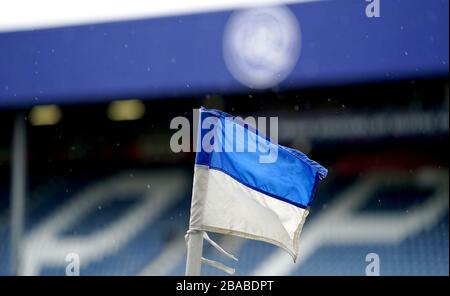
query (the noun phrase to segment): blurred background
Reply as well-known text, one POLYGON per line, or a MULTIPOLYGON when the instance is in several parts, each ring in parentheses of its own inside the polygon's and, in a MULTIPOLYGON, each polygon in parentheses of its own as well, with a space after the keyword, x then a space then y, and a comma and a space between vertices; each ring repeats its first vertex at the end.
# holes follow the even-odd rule
MULTIPOLYGON (((279 143, 299 149, 327 168, 330 174, 320 185, 300 240, 300 258, 296 264, 283 250, 269 244, 227 236, 212 235, 221 245, 239 258, 239 262, 230 262, 205 245, 204 256, 234 266, 238 275, 365 275, 368 255, 375 252, 379 258, 381 275, 449 275, 448 123, 449 101, 448 56, 448 0, 420 0, 250 1, 167 1, 163 4, 141 1, 91 1, 84 3, 46 1, 2 3, 0 11, 0 275, 65 275, 70 253, 79 254, 82 275, 184 275, 186 252, 184 237, 188 225, 194 158, 194 153, 175 153, 170 150, 170 121, 178 115, 192 119, 192 110, 201 106, 218 109, 240 116, 277 116, 279 120, 279 143)), ((203 275, 223 275, 221 271, 204 266, 203 275)))

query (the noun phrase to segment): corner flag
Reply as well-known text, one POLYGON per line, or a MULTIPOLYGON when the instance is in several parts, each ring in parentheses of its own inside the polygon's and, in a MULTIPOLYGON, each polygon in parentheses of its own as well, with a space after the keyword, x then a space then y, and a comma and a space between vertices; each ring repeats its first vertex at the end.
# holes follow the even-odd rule
POLYGON ((187 237, 188 241, 188 253, 186 275, 200 275, 200 262, 211 263, 211 261, 201 257, 204 232, 215 232, 268 242, 284 249, 296 260, 298 256, 298 246, 300 234, 318 183, 327 173, 326 169, 299 151, 276 144, 255 128, 236 118, 221 111, 201 108, 199 114, 199 121, 197 139, 197 150, 194 173, 190 223, 187 237), (276 158, 270 162, 262 162, 260 157, 275 151, 276 158), (244 146, 249 149, 241 150, 235 148, 244 146))

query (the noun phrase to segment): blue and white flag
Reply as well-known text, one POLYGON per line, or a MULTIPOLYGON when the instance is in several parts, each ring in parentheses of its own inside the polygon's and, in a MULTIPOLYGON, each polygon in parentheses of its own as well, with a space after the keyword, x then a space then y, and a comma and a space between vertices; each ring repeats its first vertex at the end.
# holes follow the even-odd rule
POLYGON ((199 121, 197 139, 197 147, 191 209, 190 230, 197 230, 235 235, 240 237, 268 242, 283 248, 296 260, 298 253, 299 237, 319 180, 323 179, 327 173, 326 169, 299 151, 273 143, 263 134, 245 122, 221 111, 201 108, 199 114, 199 121))

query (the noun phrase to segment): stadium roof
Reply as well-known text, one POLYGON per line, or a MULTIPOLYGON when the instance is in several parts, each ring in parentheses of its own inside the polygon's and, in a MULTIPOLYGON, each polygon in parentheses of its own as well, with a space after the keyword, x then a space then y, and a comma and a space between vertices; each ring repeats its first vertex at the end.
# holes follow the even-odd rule
MULTIPOLYGON (((0 56, 0 107, 21 107, 37 104, 103 101, 121 98, 166 98, 214 93, 232 93, 253 91, 244 83, 240 83, 227 66, 224 56, 225 39, 224 34, 232 16, 232 9, 246 7, 257 1, 238 1, 191 1, 165 1, 156 5, 147 1, 126 1, 126 9, 120 1, 64 1, 64 4, 47 0, 36 2, 13 1, 0 11, 0 56), (16 18, 13 12, 30 13, 29 17, 16 18), (97 15, 102 10, 104 15, 97 15)), ((381 17, 369 18, 365 13, 367 1, 340 1, 289 1, 288 7, 298 23, 300 53, 286 77, 277 84, 277 89, 285 89, 401 79, 412 79, 434 76, 448 76, 448 0, 402 0, 381 2, 381 17)), ((278 1, 258 1, 259 3, 281 3, 278 1)))

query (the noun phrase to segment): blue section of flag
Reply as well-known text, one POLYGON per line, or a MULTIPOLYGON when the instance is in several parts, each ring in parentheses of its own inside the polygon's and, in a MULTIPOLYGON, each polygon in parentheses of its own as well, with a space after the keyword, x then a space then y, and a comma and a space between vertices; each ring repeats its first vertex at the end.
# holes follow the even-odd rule
POLYGON ((207 166, 211 169, 222 171, 244 185, 262 193, 302 208, 308 207, 311 203, 317 183, 327 175, 327 170, 316 162, 311 160, 300 151, 274 143, 267 137, 256 129, 246 124, 242 121, 224 112, 216 110, 209 110, 202 107, 200 111, 200 118, 198 143, 211 144, 212 152, 204 145, 198 145, 198 151, 196 155, 196 164, 207 166), (256 140, 257 146, 255 151, 250 153, 248 142, 256 140), (276 155, 272 162, 262 163, 260 159, 272 155, 276 155), (245 147, 244 151, 237 151, 237 145, 245 147), (234 147, 231 151, 225 147, 234 147), (233 129, 225 128, 227 126, 233 129))

